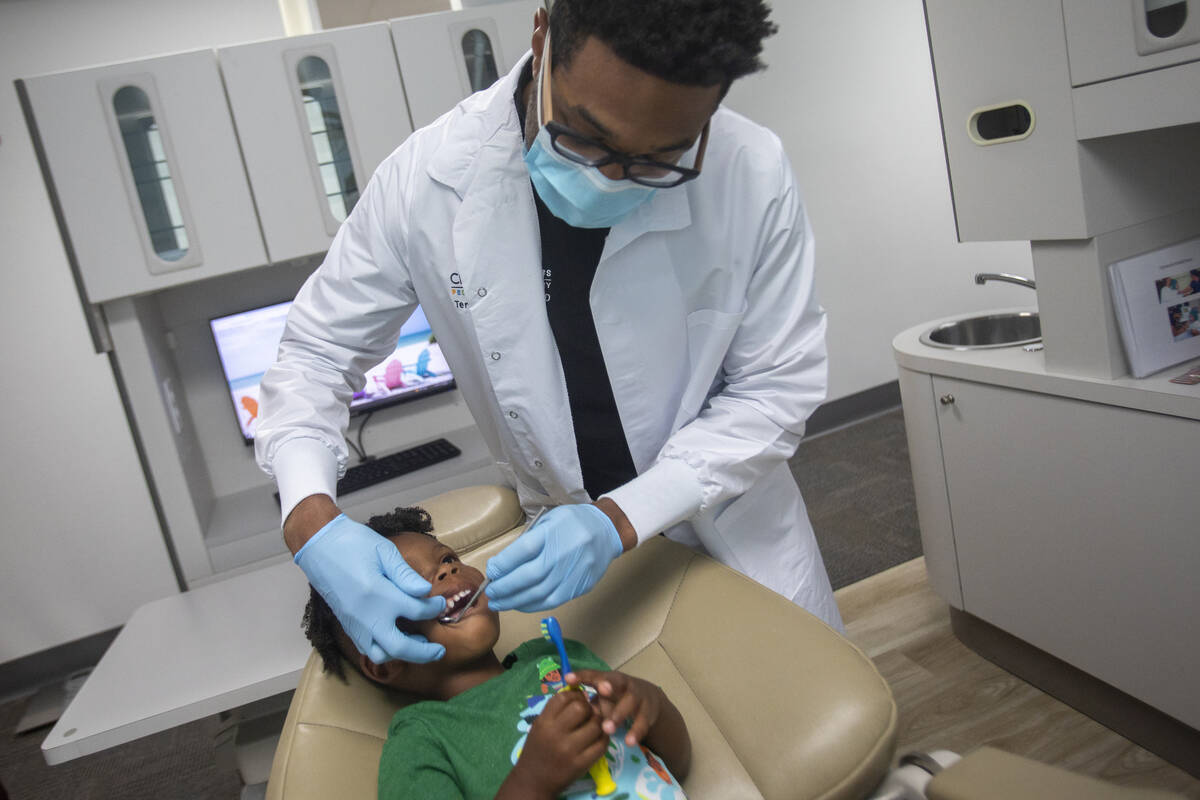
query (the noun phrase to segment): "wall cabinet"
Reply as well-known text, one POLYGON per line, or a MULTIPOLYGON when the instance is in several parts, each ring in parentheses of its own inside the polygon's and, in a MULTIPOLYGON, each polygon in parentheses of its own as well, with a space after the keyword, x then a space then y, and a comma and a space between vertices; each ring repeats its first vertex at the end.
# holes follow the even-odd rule
POLYGON ((1079 86, 1200 60, 1200 3, 1195 0, 1062 0, 1072 85, 1079 86))
POLYGON ((219 49, 218 57, 270 258, 276 262, 325 251, 377 166, 412 132, 388 24, 378 23, 219 49))
POLYGON ((1195 692, 1194 666, 1200 658, 1200 619, 1196 615, 1195 575, 1200 566, 1200 537, 1191 511, 1194 482, 1191 476, 1200 439, 1200 420, 1144 411, 901 369, 923 540, 935 588, 954 605, 1087 672, 1191 726, 1200 728, 1200 696, 1195 692))
POLYGON ((37 77, 23 81, 36 122, 37 130, 86 298, 92 304, 262 265, 267 259, 214 52, 205 50, 37 77))
POLYGON ((1042 0, 1017 4, 970 0, 925 0, 928 29, 959 239, 963 241, 1084 239, 1161 217, 1196 204, 1200 172, 1200 97, 1200 51, 1191 46, 1138 56, 1133 8, 1147 0, 1042 0))
POLYGON ((543 6, 536 0, 520 0, 516 2, 491 4, 473 8, 400 18, 390 22, 398 62, 405 79, 405 90, 414 127, 419 128, 432 122, 459 100, 489 85, 510 70, 530 47, 535 11, 543 6))
MULTIPOLYGON (((396 54, 425 123, 509 70, 527 46, 537 0, 381 23, 29 78, 20 82, 42 153, 47 183, 61 211, 66 244, 79 275, 86 306, 96 306, 112 356, 172 558, 188 588, 286 558, 273 482, 260 471, 240 431, 208 320, 290 299, 316 266, 377 166, 414 130, 396 54)), ((492 456, 457 391, 375 411, 365 447, 373 454, 383 454, 445 436, 462 455, 342 498, 343 509, 361 517, 465 485, 502 482, 492 456)))

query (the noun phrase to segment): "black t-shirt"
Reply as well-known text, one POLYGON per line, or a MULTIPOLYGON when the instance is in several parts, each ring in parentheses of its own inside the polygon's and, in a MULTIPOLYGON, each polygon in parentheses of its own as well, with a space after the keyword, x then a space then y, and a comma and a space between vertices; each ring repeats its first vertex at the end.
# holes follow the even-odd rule
MULTIPOLYGON (((621 423, 591 313, 589 294, 609 230, 576 228, 553 215, 534 190, 541 239, 541 261, 547 313, 563 367, 584 485, 590 496, 596 498, 636 477, 636 472, 621 423)), ((521 101, 524 89, 532 78, 531 60, 522 72, 514 99, 523 131, 525 122, 525 109, 521 101)))

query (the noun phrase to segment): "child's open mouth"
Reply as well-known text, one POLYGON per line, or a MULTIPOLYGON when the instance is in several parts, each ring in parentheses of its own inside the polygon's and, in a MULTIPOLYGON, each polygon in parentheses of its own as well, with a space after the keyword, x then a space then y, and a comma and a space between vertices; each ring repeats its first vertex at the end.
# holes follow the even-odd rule
MULTIPOLYGON (((458 591, 451 595, 446 596, 446 607, 443 615, 438 618, 438 622, 442 624, 456 623, 460 619, 459 612, 467 606, 478 591, 478 588, 469 587, 458 591)), ((463 616, 474 612, 478 606, 467 607, 463 616)))

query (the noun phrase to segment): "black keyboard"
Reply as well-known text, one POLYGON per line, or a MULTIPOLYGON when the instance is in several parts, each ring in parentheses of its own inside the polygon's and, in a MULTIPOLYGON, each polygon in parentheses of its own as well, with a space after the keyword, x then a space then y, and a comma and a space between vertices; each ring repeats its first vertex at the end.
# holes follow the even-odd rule
POLYGON ((461 450, 443 437, 433 441, 419 445, 350 467, 343 478, 338 481, 337 487, 338 495, 342 496, 461 455, 461 450))

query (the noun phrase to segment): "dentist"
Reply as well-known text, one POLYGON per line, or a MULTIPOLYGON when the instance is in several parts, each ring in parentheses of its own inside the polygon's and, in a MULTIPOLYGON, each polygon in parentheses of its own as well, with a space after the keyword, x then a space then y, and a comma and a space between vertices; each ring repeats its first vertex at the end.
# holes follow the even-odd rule
POLYGON ((491 608, 549 609, 590 590, 615 558, 658 533, 699 548, 839 627, 841 622, 804 505, 787 465, 826 386, 825 318, 813 291, 813 245, 809 223, 777 136, 719 105, 733 80, 760 69, 761 41, 775 30, 763 0, 556 0, 552 14, 536 13, 531 51, 512 72, 412 136, 379 166, 320 267, 299 290, 275 364, 263 379, 256 447, 259 464, 278 481, 286 542, 314 587, 325 597, 357 647, 374 659, 437 660, 443 648, 398 631, 395 618, 433 618, 444 606, 390 545, 338 511, 335 484, 347 461, 348 400, 368 369, 390 352, 401 324, 420 302, 487 444, 527 511, 553 506, 536 526, 487 563, 491 608))

